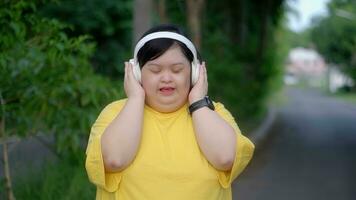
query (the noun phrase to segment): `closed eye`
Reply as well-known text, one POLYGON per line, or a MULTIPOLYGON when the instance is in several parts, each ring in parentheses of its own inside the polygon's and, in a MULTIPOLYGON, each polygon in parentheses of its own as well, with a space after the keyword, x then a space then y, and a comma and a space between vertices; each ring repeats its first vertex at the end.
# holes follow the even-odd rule
POLYGON ((152 68, 154 69, 149 69, 151 72, 157 74, 155 73, 160 73, 161 69, 157 68, 152 68))
POLYGON ((184 67, 185 66, 175 66, 172 68, 172 72, 175 73, 179 73, 183 71, 184 67))
POLYGON ((161 67, 157 65, 155 65, 151 64, 147 66, 148 70, 153 73, 159 73, 161 71, 161 67))

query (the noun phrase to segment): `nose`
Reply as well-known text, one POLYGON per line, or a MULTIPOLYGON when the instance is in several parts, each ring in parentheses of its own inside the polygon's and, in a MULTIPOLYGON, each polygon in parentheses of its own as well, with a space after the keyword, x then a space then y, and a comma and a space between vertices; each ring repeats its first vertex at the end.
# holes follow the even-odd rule
POLYGON ((167 70, 163 71, 163 72, 161 76, 161 81, 164 82, 171 82, 173 79, 171 72, 168 71, 170 70, 167 70))

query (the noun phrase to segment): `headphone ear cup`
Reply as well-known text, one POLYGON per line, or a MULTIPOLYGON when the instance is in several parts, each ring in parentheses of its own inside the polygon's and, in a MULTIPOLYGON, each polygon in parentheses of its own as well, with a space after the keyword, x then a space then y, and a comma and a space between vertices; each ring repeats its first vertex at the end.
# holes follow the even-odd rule
POLYGON ((199 76, 199 66, 198 62, 192 62, 191 67, 192 65, 192 72, 191 74, 192 78, 191 76, 192 81, 192 85, 195 85, 198 80, 199 76))
POLYGON ((136 80, 140 83, 141 83, 141 71, 138 63, 136 64, 135 65, 134 59, 130 59, 129 61, 130 63, 133 67, 133 74, 136 80))

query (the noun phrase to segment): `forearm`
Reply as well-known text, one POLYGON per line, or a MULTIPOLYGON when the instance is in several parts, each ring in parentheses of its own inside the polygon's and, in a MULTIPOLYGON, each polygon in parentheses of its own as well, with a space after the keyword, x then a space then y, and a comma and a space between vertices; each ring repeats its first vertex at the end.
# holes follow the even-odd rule
POLYGON ((106 171, 112 172, 116 171, 120 171, 127 167, 131 163, 135 156, 137 152, 141 138, 143 119, 144 99, 131 99, 129 98, 121 111, 105 130, 102 136, 101 141, 101 146, 104 163, 106 171))
POLYGON ((235 156, 236 138, 236 134, 233 128, 223 119, 215 112, 206 107, 204 107, 193 112, 192 116, 194 128, 196 135, 197 141, 203 153, 209 162, 216 168, 220 170, 230 170, 232 166, 235 156))

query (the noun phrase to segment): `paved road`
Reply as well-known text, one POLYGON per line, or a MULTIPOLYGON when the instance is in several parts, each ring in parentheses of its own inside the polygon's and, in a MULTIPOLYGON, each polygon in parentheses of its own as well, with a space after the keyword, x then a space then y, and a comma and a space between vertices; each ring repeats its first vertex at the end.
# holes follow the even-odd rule
POLYGON ((245 172, 234 182, 233 199, 238 200, 317 200, 356 200, 356 106, 328 97, 314 91, 295 89, 288 89, 286 93, 290 101, 278 110, 276 120, 269 133, 270 139, 257 149, 257 153, 245 172))

